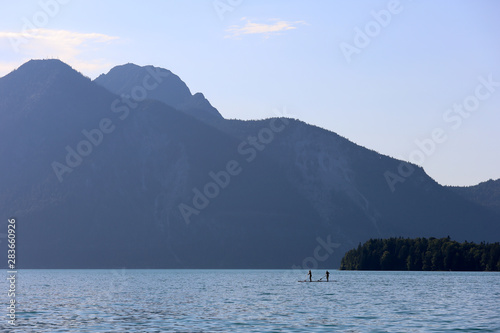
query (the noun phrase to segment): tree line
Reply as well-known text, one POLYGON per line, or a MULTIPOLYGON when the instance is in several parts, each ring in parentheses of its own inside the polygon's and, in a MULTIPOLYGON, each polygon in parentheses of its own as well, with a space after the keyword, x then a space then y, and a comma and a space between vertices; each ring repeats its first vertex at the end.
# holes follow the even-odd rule
POLYGON ((448 238, 419 238, 413 239, 401 238, 371 239, 346 253, 341 261, 340 270, 397 270, 420 271, 500 271, 500 243, 487 244, 483 242, 479 244, 468 242, 459 243, 448 238))

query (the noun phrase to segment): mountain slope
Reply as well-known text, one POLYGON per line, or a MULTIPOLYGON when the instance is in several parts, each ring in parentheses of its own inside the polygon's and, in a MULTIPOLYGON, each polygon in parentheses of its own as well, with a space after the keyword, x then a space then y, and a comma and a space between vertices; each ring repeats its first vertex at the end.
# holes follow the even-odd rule
MULTIPOLYGON (((415 171, 404 182, 397 185, 396 191, 392 192, 384 176, 386 171, 397 171, 401 162, 359 146, 336 134, 304 123, 291 120, 286 130, 265 148, 270 156, 280 165, 281 173, 285 174, 288 180, 307 200, 320 216, 323 223, 333 230, 338 242, 346 245, 357 246, 357 240, 373 237, 383 237, 402 236, 408 237, 433 236, 444 237, 448 235, 457 240, 471 239, 494 241, 500 237, 500 217, 484 208, 457 195, 448 188, 439 185, 417 166, 413 165, 415 171), (492 234, 486 235, 485 230, 490 230, 492 234)), ((256 133, 266 127, 266 121, 228 121, 223 125, 226 132, 243 138, 252 132, 256 133)))
POLYGON ((398 236, 412 237, 425 236, 444 237, 448 235, 457 240, 492 241, 499 239, 499 215, 437 184, 419 168, 391 193, 383 172, 397 169, 400 162, 356 145, 334 133, 292 119, 278 118, 256 121, 238 121, 220 120, 210 125, 186 112, 171 107, 154 99, 126 98, 113 94, 57 60, 29 61, 0 80, 0 128, 8 140, 0 141, 1 162, 0 167, 0 210, 7 216, 18 219, 18 267, 45 268, 248 268, 337 267, 344 252, 368 238, 398 236))

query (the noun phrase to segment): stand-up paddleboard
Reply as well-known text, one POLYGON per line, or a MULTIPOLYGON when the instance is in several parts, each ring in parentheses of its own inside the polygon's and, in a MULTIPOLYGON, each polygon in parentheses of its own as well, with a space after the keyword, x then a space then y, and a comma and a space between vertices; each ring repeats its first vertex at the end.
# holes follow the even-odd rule
POLYGON ((318 280, 314 281, 304 280, 300 280, 297 282, 305 282, 309 283, 320 282, 337 282, 334 280, 327 281, 325 280, 318 280))

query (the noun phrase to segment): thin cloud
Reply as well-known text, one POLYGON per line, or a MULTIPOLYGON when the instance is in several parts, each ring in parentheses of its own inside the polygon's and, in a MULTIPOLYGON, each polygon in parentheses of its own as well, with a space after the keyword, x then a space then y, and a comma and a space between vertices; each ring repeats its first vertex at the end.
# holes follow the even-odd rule
POLYGON ((77 43, 83 41, 92 39, 102 41, 107 41, 119 38, 103 34, 95 33, 84 33, 74 32, 66 30, 57 30, 38 28, 40 29, 34 29, 28 30, 21 32, 16 32, 0 31, 0 38, 16 38, 35 39, 58 40, 62 40, 66 41, 70 40, 77 43))
POLYGON ((40 29, 42 28, 17 32, 0 31, 0 39, 9 40, 13 52, 24 52, 27 50, 33 50, 32 44, 42 45, 50 47, 65 48, 77 48, 88 43, 106 43, 119 38, 98 33, 84 33, 62 30, 40 29))
MULTIPOLYGON (((76 69, 81 70, 90 68, 95 69, 106 68, 109 64, 100 59, 98 60, 88 60, 82 59, 82 53, 89 53, 89 51, 101 48, 106 45, 119 39, 118 37, 97 33, 83 33, 65 30, 39 29, 34 29, 18 32, 0 31, 0 48, 3 54, 9 55, 9 57, 24 61, 34 58, 57 58, 71 65, 76 69)), ((7 66, 0 65, 0 70, 7 66)))
POLYGON ((265 23, 256 23, 244 18, 241 19, 247 22, 243 25, 232 25, 225 31, 230 34, 225 36, 225 38, 237 38, 243 35, 254 34, 260 34, 267 38, 274 34, 278 34, 290 30, 294 30, 300 25, 307 24, 303 21, 285 21, 277 19, 273 19, 274 23, 269 24, 265 23))

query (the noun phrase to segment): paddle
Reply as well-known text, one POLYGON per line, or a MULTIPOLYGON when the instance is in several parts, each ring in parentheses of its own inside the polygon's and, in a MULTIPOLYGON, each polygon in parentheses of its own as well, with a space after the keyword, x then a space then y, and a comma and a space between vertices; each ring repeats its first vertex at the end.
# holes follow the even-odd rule
MULTIPOLYGON (((308 281, 309 277, 309 273, 305 276, 307 276, 305 280, 301 281, 298 282, 308 282, 308 281)), ((310 282, 315 282, 313 281, 309 281, 310 282)), ((321 277, 320 281, 322 279, 321 277)))
POLYGON ((307 276, 305 280, 301 280, 297 282, 307 282, 307 277, 308 279, 309 275, 308 273, 307 276))

